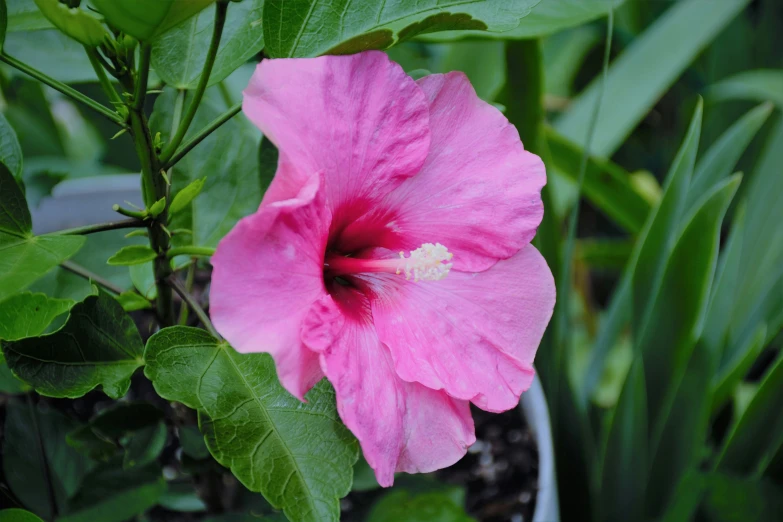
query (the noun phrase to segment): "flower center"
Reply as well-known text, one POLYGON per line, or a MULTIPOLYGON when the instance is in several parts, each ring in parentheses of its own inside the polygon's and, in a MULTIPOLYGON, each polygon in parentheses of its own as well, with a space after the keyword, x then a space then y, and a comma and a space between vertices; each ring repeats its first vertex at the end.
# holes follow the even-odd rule
POLYGON ((409 257, 405 257, 404 251, 399 253, 399 258, 381 259, 368 259, 348 257, 337 254, 327 254, 325 261, 325 269, 330 273, 335 276, 365 273, 385 273, 404 274, 407 280, 413 279, 415 283, 421 280, 428 281, 436 281, 445 278, 453 264, 449 262, 453 256, 446 247, 440 244, 425 243, 417 249, 410 252, 409 257))

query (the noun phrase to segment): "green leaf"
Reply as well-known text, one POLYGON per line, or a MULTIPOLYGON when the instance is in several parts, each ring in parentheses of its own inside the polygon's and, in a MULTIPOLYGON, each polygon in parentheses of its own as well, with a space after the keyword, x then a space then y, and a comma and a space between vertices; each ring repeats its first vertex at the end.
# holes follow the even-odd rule
MULTIPOLYGON (((585 174, 583 189, 585 197, 623 228, 632 233, 638 233, 642 228, 650 212, 651 206, 649 202, 631 183, 631 175, 621 167, 609 161, 590 156, 585 174)), ((580 147, 552 129, 547 129, 547 141, 549 145, 554 167, 575 183, 578 178, 583 151, 580 147)))
POLYGON ((54 267, 74 254, 84 242, 84 238, 76 236, 33 236, 31 217, 21 190, 10 171, 0 162, 0 253, 0 301, 21 290, 45 274, 54 267))
POLYGON ((43 522, 43 520, 31 512, 20 509, 5 509, 0 512, 0 522, 43 522))
POLYGON ((149 212, 153 217, 157 217, 165 208, 166 204, 166 197, 164 196, 158 200, 149 208, 149 212))
POLYGON ((94 5, 104 16, 108 23, 139 40, 146 41, 151 40, 193 16, 216 1, 214 0, 190 0, 186 2, 174 0, 90 0, 94 5))
POLYGON ((167 491, 163 494, 159 500, 159 505, 171 511, 194 513, 207 511, 207 507, 198 495, 191 483, 172 483, 168 484, 167 491))
POLYGON ((7 5, 8 23, 8 32, 19 31, 27 31, 52 28, 51 24, 41 12, 36 5, 34 0, 4 0, 7 5))
POLYGON ((130 471, 122 468, 119 461, 115 460, 101 465, 86 476, 79 491, 70 501, 68 514, 57 519, 60 522, 123 522, 140 514, 156 505, 166 489, 166 484, 159 469, 154 466, 130 471))
POLYGON ((13 341, 24 338, 40 336, 55 318, 67 312, 74 304, 72 300, 48 298, 45 294, 24 292, 12 296, 0 302, 0 340, 13 341))
POLYGON ((644 230, 640 236, 632 265, 633 324, 634 336, 637 342, 643 337, 650 323, 649 319, 654 299, 660 290, 664 266, 674 245, 684 210, 685 200, 693 171, 699 142, 702 119, 702 104, 700 99, 695 111, 685 138, 666 178, 663 195, 658 206, 650 215, 644 230))
POLYGON ((128 391, 131 376, 143 363, 143 345, 136 326, 117 301, 107 294, 102 292, 97 295, 90 296, 72 308, 68 320, 62 328, 50 334, 39 337, 3 343, 3 350, 8 365, 18 377, 35 388, 40 393, 47 396, 73 398, 80 397, 100 385, 111 398, 120 398, 128 391))
POLYGON ((3 114, 0 112, 0 162, 6 166, 15 178, 22 179, 22 174, 23 160, 21 147, 13 128, 3 114))
POLYGON ((775 69, 776 70, 753 70, 743 72, 714 84, 708 89, 706 94, 710 100, 715 101, 738 99, 743 99, 759 101, 772 101, 779 107, 783 108, 783 71, 775 69))
MULTIPOLYGON (((665 270, 657 291, 651 297, 648 327, 638 339, 638 349, 643 354, 649 410, 654 442, 658 437, 667 417, 673 395, 682 378, 695 344, 700 335, 705 316, 720 243, 720 230, 724 215, 739 185, 741 177, 737 175, 719 184, 710 192, 705 195, 689 219, 684 220, 683 230, 666 262, 665 270)), ((712 376, 711 364, 707 373, 712 376)))
POLYGON ((85 9, 71 8, 57 0, 34 0, 43 15, 56 27, 65 34, 84 45, 94 47, 102 44, 105 38, 110 38, 110 34, 104 29, 99 19, 85 9))
POLYGON ((735 361, 725 364, 722 370, 714 375, 713 383, 712 402, 712 412, 717 413, 719 409, 732 395, 749 371, 765 347, 767 332, 766 324, 762 323, 758 328, 754 335, 748 340, 748 345, 739 351, 741 356, 737 357, 735 361))
POLYGON ((614 270, 620 271, 625 267, 631 255, 633 248, 633 244, 627 240, 607 239, 585 239, 577 242, 575 253, 576 259, 593 269, 614 270))
POLYGON ((262 193, 266 191, 273 179, 277 169, 279 154, 277 149, 273 143, 268 139, 262 139, 259 148, 259 176, 262 193))
POLYGON ((131 291, 126 291, 117 296, 117 299, 125 311, 128 312, 152 308, 152 304, 149 300, 135 292, 131 291))
POLYGON ((307 394, 308 403, 301 403, 285 391, 278 383, 271 358, 266 354, 240 354, 199 328, 173 327, 162 330, 151 337, 147 343, 145 375, 151 380, 158 394, 168 400, 180 402, 199 411, 200 424, 210 451, 217 461, 228 467, 249 490, 261 492, 272 505, 283 510, 291 521, 335 521, 339 519, 339 499, 350 491, 354 463, 358 457, 358 444, 339 419, 335 407, 333 390, 324 379, 307 394))
MULTIPOLYGON (((175 198, 177 193, 195 180, 207 177, 202 192, 192 201, 190 206, 173 216, 172 227, 193 230, 192 237, 174 236, 174 243, 178 246, 193 244, 199 246, 215 247, 221 238, 230 231, 239 219, 256 211, 261 201, 257 147, 261 134, 242 117, 234 117, 209 136, 173 167, 173 181, 172 192, 175 198)), ((218 87, 209 90, 199 108, 186 140, 226 110, 226 106, 220 99, 218 87)), ((156 101, 151 123, 153 128, 161 131, 165 139, 171 128, 176 95, 175 91, 167 89, 156 101)))
POLYGON ((672 406, 663 422, 658 435, 656 446, 650 460, 651 466, 647 492, 647 516, 658 520, 664 513, 666 506, 676 499, 678 482, 690 473, 696 473, 701 462, 701 455, 707 435, 711 410, 711 379, 716 365, 711 353, 704 345, 698 344, 694 350, 685 370, 685 377, 681 378, 672 401, 672 406))
POLYGON ((160 421, 158 423, 141 429, 128 436, 126 442, 124 442, 125 452, 123 463, 123 467, 127 469, 143 467, 157 460, 164 448, 167 440, 168 430, 164 422, 160 421))
MULTIPOLYGON (((545 93, 566 99, 572 97, 574 86, 574 81, 584 60, 587 55, 601 39, 601 34, 597 27, 590 25, 580 27, 554 35, 543 42, 543 55, 545 67, 545 93)), ((546 4, 539 4, 538 8, 546 4)))
MULTIPOLYGON (((609 70, 604 98, 613 102, 604 104, 596 129, 591 149, 597 156, 611 156, 619 146, 659 99, 707 44, 748 4, 750 0, 724 0, 717 2, 705 2, 701 0, 684 0, 676 3, 658 19, 615 60, 609 70)), ((600 78, 596 78, 573 102, 565 113, 556 120, 555 128, 566 137, 577 143, 582 143, 586 135, 593 109, 600 93, 601 85, 600 78)))
POLYGON ((459 31, 439 33, 432 35, 426 35, 423 39, 435 41, 447 41, 463 38, 523 39, 536 38, 548 35, 573 27, 582 25, 598 18, 606 16, 613 2, 615 10, 623 4, 626 0, 543 0, 534 7, 529 15, 523 18, 516 28, 503 32, 459 31))
POLYGON ((204 437, 196 426, 183 426, 178 429, 178 434, 181 446, 184 453, 193 459, 200 460, 208 458, 210 454, 205 442, 204 437))
POLYGON ((644 507, 644 496, 647 484, 648 452, 647 412, 646 404, 645 379, 641 358, 637 358, 628 374, 609 427, 601 470, 600 505, 603 511, 600 520, 609 521, 641 520, 644 507))
POLYGON ((499 32, 514 29, 540 0, 518 0, 514 2, 503 0, 479 0, 467 3, 462 0, 427 0, 415 2, 404 0, 375 0, 363 3, 360 9, 350 0, 300 0, 290 1, 268 0, 264 8, 263 21, 266 44, 265 52, 271 57, 309 57, 325 54, 349 54, 369 49, 385 49, 397 42, 404 41, 418 35, 439 31, 473 29, 499 32))
POLYGON ((190 204, 193 199, 198 196, 202 189, 206 180, 206 177, 201 178, 193 181, 178 192, 174 198, 169 209, 170 215, 178 212, 190 204))
POLYGON ((719 139, 706 151, 696 166, 691 184, 688 190, 688 201, 685 208, 691 208, 699 198, 721 180, 732 173, 734 167, 746 149, 748 145, 772 112, 772 104, 763 104, 750 111, 737 121, 721 135, 719 139))
POLYGON ((403 520, 407 522, 475 522, 474 518, 470 517, 461 506, 457 505, 450 496, 441 492, 429 492, 417 494, 404 490, 394 490, 382 497, 372 508, 367 518, 367 522, 397 522, 403 520))
POLYGON ((728 436, 716 464, 716 470, 739 475, 761 473, 783 443, 783 418, 780 414, 783 409, 783 357, 779 357, 769 370, 744 414, 735 425, 728 436))
POLYGON ((713 522, 764 522, 783 519, 783 491, 779 484, 764 480, 752 480, 721 474, 710 474, 707 480, 707 489, 703 504, 702 512, 704 519, 713 522))
POLYGON ((124 247, 106 261, 110 265, 135 265, 144 263, 156 259, 157 253, 148 246, 142 245, 133 245, 124 247))
POLYGON ((66 444, 65 435, 79 425, 55 410, 32 407, 13 401, 7 405, 4 431, 3 454, 3 470, 6 482, 16 497, 27 507, 46 520, 52 520, 52 516, 43 466, 48 466, 56 502, 61 513, 66 506, 66 502, 79 488, 82 478, 92 465, 88 460, 66 444), (42 444, 43 454, 39 445, 39 440, 42 444), (45 454, 45 462, 41 459, 45 454))
POLYGON ((129 273, 133 285, 144 298, 151 300, 155 299, 157 295, 157 288, 155 282, 154 267, 152 262, 147 262, 147 263, 129 266, 129 273))
MULTIPOLYGON (((213 9, 207 9, 167 32, 152 43, 152 66, 165 83, 177 89, 193 89, 197 86, 210 43, 215 14, 213 9)), ((264 35, 261 21, 264 0, 245 0, 239 3, 230 3, 215 63, 213 67, 208 85, 214 85, 222 80, 264 48, 264 35)))

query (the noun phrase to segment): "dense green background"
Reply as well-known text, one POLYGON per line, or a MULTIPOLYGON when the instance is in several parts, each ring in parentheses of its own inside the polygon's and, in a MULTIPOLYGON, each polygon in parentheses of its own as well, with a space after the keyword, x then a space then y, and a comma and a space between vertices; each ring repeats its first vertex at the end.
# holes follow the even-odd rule
MULTIPOLYGON (((564 521, 783 521, 783 342, 783 117, 783 4, 778 0, 486 0, 471 3, 428 0, 245 0, 231 3, 214 67, 186 141, 238 103, 254 65, 262 57, 301 57, 383 48, 413 76, 464 70, 483 99, 496 105, 516 125, 527 148, 544 157, 550 179, 543 195, 547 212, 536 239, 557 280, 559 305, 535 362, 549 402, 554 437, 561 516, 564 521)), ((271 360, 265 355, 242 356, 201 329, 178 325, 155 334, 147 310, 157 295, 145 237, 124 238, 122 229, 91 235, 34 235, 31 213, 45 197, 102 179, 109 185, 141 168, 130 138, 104 116, 23 74, 6 59, 0 68, 0 326, 0 406, 3 415, 0 507, 33 511, 0 511, 0 522, 45 520, 80 521, 167 520, 339 520, 341 496, 376 487, 359 457, 358 444, 338 420, 330 385, 319 383, 302 406, 278 385, 271 360), (57 266, 68 259, 100 276, 118 297, 57 266)), ((170 225, 175 246, 213 247, 239 218, 255 210, 275 170, 276 151, 241 114, 223 124, 171 169, 173 194, 180 194, 170 225)), ((167 144, 198 87, 215 17, 213 7, 180 10, 168 0, 92 1, 120 29, 153 42, 147 108, 152 129, 167 144)), ((92 11, 66 12, 56 0, 0 0, 0 43, 3 57, 12 57, 110 107, 83 45, 101 43, 106 28, 92 11)), ((365 520, 466 521, 462 492, 428 480, 381 494, 365 520)))

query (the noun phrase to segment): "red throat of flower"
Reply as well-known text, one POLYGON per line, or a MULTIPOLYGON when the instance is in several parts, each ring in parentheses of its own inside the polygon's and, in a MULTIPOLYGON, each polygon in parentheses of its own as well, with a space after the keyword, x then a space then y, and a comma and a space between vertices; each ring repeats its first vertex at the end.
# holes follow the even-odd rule
POLYGON ((332 253, 328 253, 325 259, 324 266, 325 273, 334 276, 341 276, 365 273, 383 273, 404 274, 407 281, 413 278, 414 282, 423 281, 436 281, 445 278, 454 264, 450 262, 454 254, 449 252, 447 248, 439 243, 426 243, 417 249, 410 252, 407 258, 403 252, 399 252, 399 258, 378 259, 349 257, 332 253))

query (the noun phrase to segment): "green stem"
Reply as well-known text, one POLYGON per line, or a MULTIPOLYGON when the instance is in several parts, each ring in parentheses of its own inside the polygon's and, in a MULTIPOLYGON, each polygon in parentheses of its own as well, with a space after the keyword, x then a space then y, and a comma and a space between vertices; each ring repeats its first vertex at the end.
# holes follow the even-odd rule
POLYGON ((148 217, 143 212, 135 211, 123 208, 116 204, 112 206, 112 210, 122 215, 124 215, 134 219, 142 221, 148 217))
POLYGON ((110 230, 133 228, 139 228, 147 226, 144 222, 135 218, 125 220, 98 224, 79 227, 60 230, 51 233, 48 235, 83 235, 110 230))
POLYGON ((85 49, 102 88, 108 97, 113 106, 118 109, 125 106, 124 105, 119 95, 107 75, 96 49, 85 46, 85 49))
POLYGON ((139 71, 135 86, 133 105, 133 109, 140 111, 142 111, 144 107, 149 76, 151 53, 151 45, 148 43, 142 43, 140 47, 140 52, 139 71))
MULTIPOLYGON (((133 137, 137 155, 141 164, 142 182, 145 204, 148 208, 167 194, 168 186, 162 174, 158 157, 156 153, 148 124, 143 111, 150 63, 150 45, 142 44, 133 102, 130 109, 131 132, 133 137)), ((156 311, 162 327, 175 325, 172 292, 171 287, 165 282, 172 273, 171 264, 166 254, 170 246, 170 239, 166 231, 168 220, 168 208, 163 209, 149 230, 150 245, 159 255, 155 260, 153 266, 157 288, 156 311)))
POLYGON ((205 61, 197 87, 181 123, 175 134, 167 145, 161 156, 161 163, 168 164, 177 149, 184 138, 195 116, 197 110, 208 84, 217 54, 221 37, 225 23, 228 3, 220 1, 216 3, 216 14, 212 37, 205 61))
POLYGON ((196 146, 213 132, 240 112, 242 108, 242 104, 238 103, 211 122, 198 133, 183 144, 182 146, 165 165, 164 170, 170 169, 186 155, 196 146))
MULTIPOLYGON (((185 284, 185 289, 188 294, 192 291, 195 275, 196 264, 195 261, 188 266, 185 284)), ((189 313, 189 308, 187 302, 183 301, 180 311, 179 324, 182 325, 186 325, 189 313)))
POLYGON ((215 249, 208 247, 184 246, 182 247, 175 247, 168 250, 167 255, 169 259, 180 255, 197 256, 209 257, 215 254, 215 249))
POLYGON ((64 269, 91 281, 118 295, 122 293, 123 289, 115 285, 109 281, 79 265, 71 261, 64 261, 60 266, 64 269))
POLYGON ((191 294, 188 293, 179 280, 172 276, 168 280, 169 285, 178 293, 185 303, 187 303, 190 307, 195 312, 199 319, 211 335, 218 339, 221 339, 221 337, 211 322, 207 314, 204 310, 191 294))
POLYGON ((117 113, 67 85, 54 79, 14 58, 4 54, 0 54, 0 61, 23 72, 69 97, 87 106, 121 126, 125 125, 124 119, 117 113))

